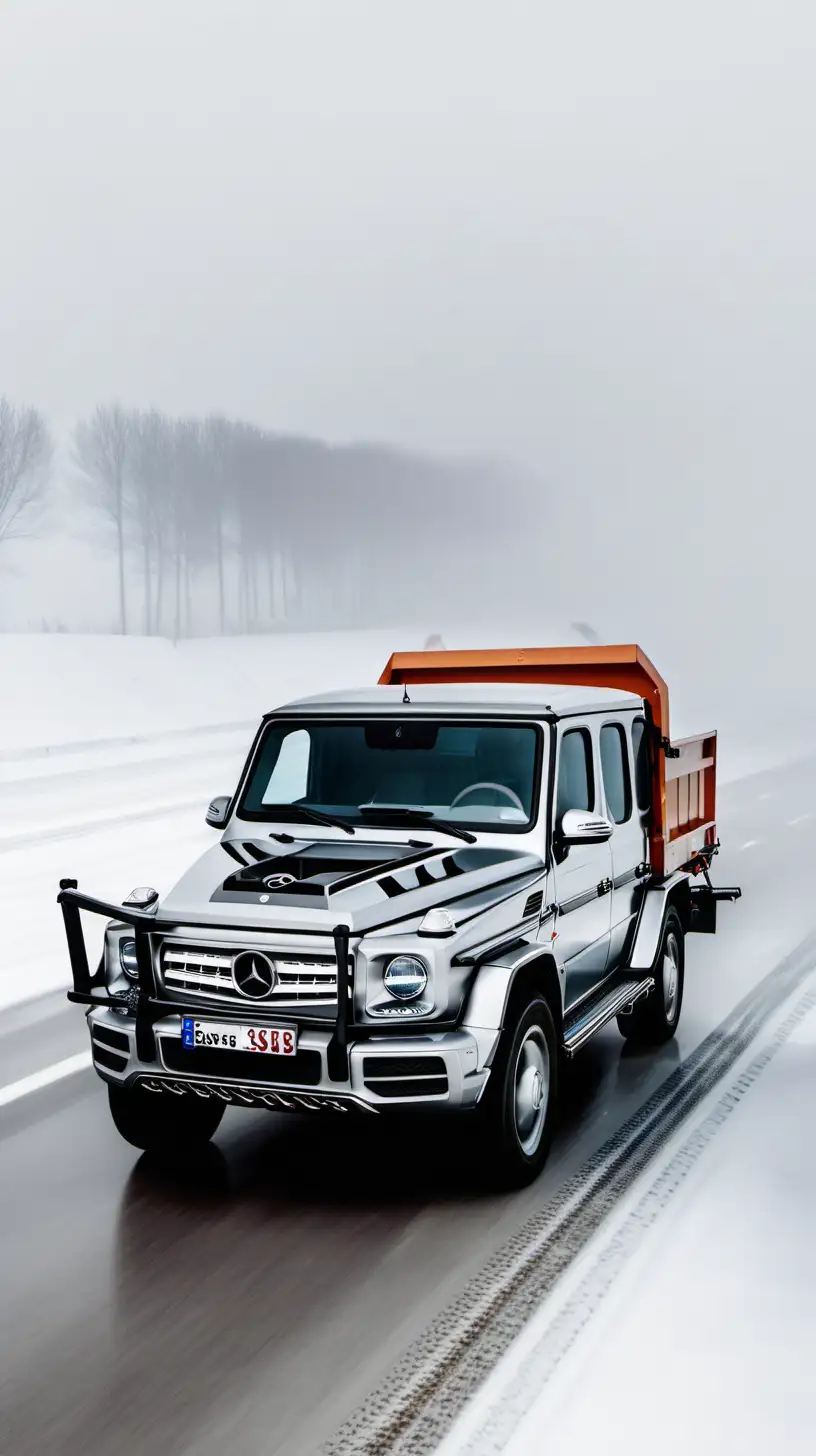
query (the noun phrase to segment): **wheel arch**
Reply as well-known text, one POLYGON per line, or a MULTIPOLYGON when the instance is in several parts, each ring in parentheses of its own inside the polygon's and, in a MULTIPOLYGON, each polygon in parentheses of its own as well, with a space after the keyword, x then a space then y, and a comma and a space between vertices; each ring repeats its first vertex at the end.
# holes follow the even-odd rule
POLYGON ((677 910, 684 935, 688 933, 691 920, 692 902, 690 881, 685 875, 682 880, 672 888, 667 900, 666 914, 671 907, 677 910))
POLYGON ((691 914, 691 893, 688 873, 679 872, 660 884, 645 889, 629 960, 629 968, 638 971, 649 971, 653 965, 659 948, 667 914, 672 907, 677 911, 684 934, 688 931, 691 914))
POLYGON ((537 992, 543 992, 550 1008, 559 1038, 563 1022, 563 997, 564 971, 552 953, 537 946, 528 945, 481 966, 477 970, 466 1004, 463 1020, 465 1024, 498 1030, 504 1030, 510 1011, 523 999, 528 999, 537 992))

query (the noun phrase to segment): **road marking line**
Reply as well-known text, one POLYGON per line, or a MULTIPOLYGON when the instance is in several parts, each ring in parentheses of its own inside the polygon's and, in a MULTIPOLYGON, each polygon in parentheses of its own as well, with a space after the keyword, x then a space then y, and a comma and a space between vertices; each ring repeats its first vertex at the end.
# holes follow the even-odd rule
POLYGON ((91 1051, 83 1051, 12 1083, 0 1088, 0 1106, 4 1106, 40 1089, 88 1068, 92 1065, 91 1051))
POLYGON ((742 851, 753 847, 756 847, 759 842, 755 840, 747 840, 741 847, 742 851))
POLYGON ((812 818, 812 814, 808 812, 800 815, 787 822, 789 827, 793 827, 812 818))

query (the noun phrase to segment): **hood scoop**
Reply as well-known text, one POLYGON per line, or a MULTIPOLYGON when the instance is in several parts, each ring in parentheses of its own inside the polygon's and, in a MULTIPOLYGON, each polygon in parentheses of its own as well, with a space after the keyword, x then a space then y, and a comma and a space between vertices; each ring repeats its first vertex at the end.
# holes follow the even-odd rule
POLYGON ((293 852, 262 857, 227 877, 222 886, 224 893, 284 896, 317 896, 324 898, 334 891, 355 884, 379 873, 426 857, 427 851, 419 855, 408 846, 381 844, 356 844, 352 845, 323 843, 300 848, 293 852))

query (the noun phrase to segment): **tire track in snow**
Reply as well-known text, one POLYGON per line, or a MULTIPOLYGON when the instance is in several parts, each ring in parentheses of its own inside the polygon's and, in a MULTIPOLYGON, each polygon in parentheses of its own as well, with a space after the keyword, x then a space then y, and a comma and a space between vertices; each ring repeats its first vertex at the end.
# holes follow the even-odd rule
POLYGON ((548 1319, 546 1304, 533 1324, 542 1326, 531 1346, 525 1353, 514 1376, 509 1376, 475 1430, 458 1442, 456 1430, 444 1447, 447 1456, 453 1456, 448 1447, 453 1446, 456 1456, 493 1456, 505 1449, 522 1419, 539 1397, 643 1241, 721 1129, 789 1038, 816 1006, 816 989, 812 985, 794 1006, 770 1040, 743 1069, 733 1084, 721 1095, 700 1124, 695 1125, 622 1221, 605 1239, 599 1234, 599 1249, 588 1272, 548 1319))
POLYGON ((810 975, 816 963, 816 937, 812 934, 760 981, 611 1139, 564 1185, 543 1210, 527 1221, 468 1283, 454 1302, 435 1319, 422 1338, 411 1346, 397 1366, 324 1447, 325 1456, 431 1456, 466 1405, 565 1272, 681 1122, 709 1094, 784 1003, 810 975))

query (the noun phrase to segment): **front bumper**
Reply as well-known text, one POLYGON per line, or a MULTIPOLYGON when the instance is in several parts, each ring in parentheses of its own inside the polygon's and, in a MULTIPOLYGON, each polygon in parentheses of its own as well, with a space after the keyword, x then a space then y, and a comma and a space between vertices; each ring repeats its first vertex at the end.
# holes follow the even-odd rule
POLYGON ((464 1029, 399 1038, 392 1035, 348 1042, 348 1078, 332 1080, 328 1068, 330 1033, 324 1029, 300 1027, 297 1056, 291 1059, 256 1053, 233 1053, 208 1049, 185 1051, 181 1043, 181 1015, 169 1014, 154 1024, 156 1059, 150 1062, 139 1059, 135 1023, 110 1009, 94 1007, 87 1012, 95 1069, 104 1080, 121 1085, 139 1085, 157 1094, 215 1096, 228 1103, 300 1112, 321 1110, 379 1112, 395 1108, 430 1107, 442 1110, 464 1110, 478 1103, 489 1076, 488 1060, 494 1038, 464 1029))

